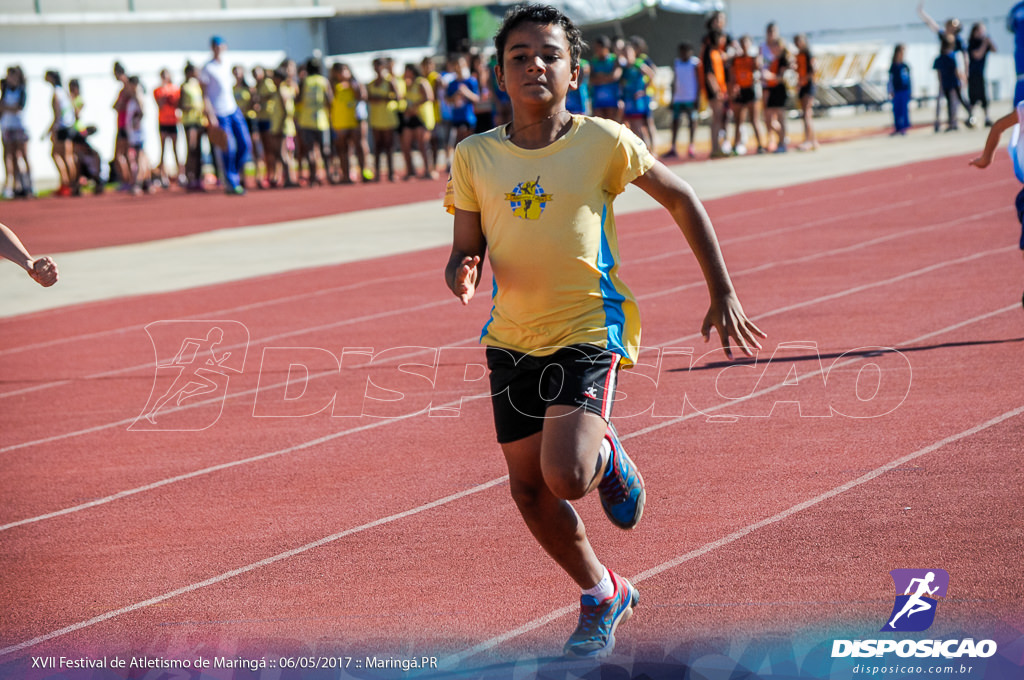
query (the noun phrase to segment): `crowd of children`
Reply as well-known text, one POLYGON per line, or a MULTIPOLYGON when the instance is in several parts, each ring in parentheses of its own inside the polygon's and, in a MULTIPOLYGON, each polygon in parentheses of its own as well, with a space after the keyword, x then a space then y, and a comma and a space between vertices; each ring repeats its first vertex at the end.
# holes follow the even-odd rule
MULTIPOLYGON (((358 82, 348 64, 337 62, 327 66, 315 56, 300 64, 288 58, 275 67, 232 68, 234 101, 244 117, 251 149, 246 158, 250 171, 249 185, 261 188, 396 180, 396 169, 402 170, 401 179, 437 179, 447 166, 456 142, 505 121, 508 114, 507 99, 494 85, 491 63, 481 54, 457 54, 438 64, 434 57, 407 64, 399 71, 392 59, 382 56, 373 62, 375 77, 369 82, 358 82)), ((101 192, 107 182, 119 184, 121 190, 134 193, 150 192, 177 183, 191 191, 206 191, 213 183, 203 170, 210 164, 223 182, 223 155, 213 152, 223 145, 217 134, 204 67, 187 63, 179 83, 166 68, 153 92, 157 121, 144 120, 146 89, 117 62, 112 71, 121 88, 115 100, 117 134, 108 173, 79 172, 83 154, 96 158, 86 139, 96 129, 80 123, 81 97, 72 80, 66 91, 58 72, 48 71, 45 78, 53 88, 53 123, 47 131, 61 183, 57 195, 77 195, 89 181, 101 192), (146 155, 145 142, 150 128, 159 134, 159 156, 155 163, 146 155)), ((33 196, 24 114, 26 95, 24 74, 14 65, 4 78, 0 109, 3 115, 6 180, 4 197, 33 196)))
MULTIPOLYGON (((494 60, 476 52, 399 65, 383 55, 373 62, 374 79, 360 83, 345 62, 326 64, 316 57, 300 63, 287 59, 275 67, 233 68, 234 99, 244 118, 252 150, 244 149, 250 189, 440 177, 450 165, 454 146, 464 138, 508 121, 509 99, 495 81, 494 60)), ((706 22, 706 33, 699 44, 681 42, 672 67, 670 144, 665 157, 679 156, 679 132, 685 119, 689 134, 685 155, 696 158, 695 140, 701 110, 706 110, 711 136, 711 157, 785 151, 791 148, 787 126, 790 108, 798 111, 804 129, 801 151, 819 148, 813 120, 817 68, 806 35, 796 35, 790 45, 771 22, 759 47, 748 34, 736 39, 727 32, 724 12, 714 12, 706 22)), ((203 67, 187 63, 179 80, 165 68, 153 93, 157 121, 144 120, 146 88, 117 62, 113 72, 121 87, 116 99, 117 136, 108 173, 87 138, 96 129, 81 122, 82 97, 76 79, 65 84, 56 70, 45 73, 52 90, 53 122, 47 131, 61 184, 57 195, 76 195, 90 183, 98 193, 109 180, 125 192, 142 193, 179 184, 189 191, 204 191, 224 182, 223 155, 214 152, 220 139, 203 90, 203 67), (159 136, 159 156, 153 163, 146 154, 146 138, 155 131, 159 136)), ((653 150, 656 68, 643 37, 619 38, 601 36, 592 41, 588 59, 581 59, 580 83, 567 100, 568 110, 622 122, 653 150)), ((967 125, 974 125, 973 108, 980 104, 990 124, 984 80, 985 58, 996 49, 981 23, 972 28, 969 45, 959 38, 960 24, 953 18, 941 29, 920 4, 918 13, 940 36, 941 52, 934 65, 939 79, 935 126, 938 131, 941 102, 947 102, 948 130, 957 129, 957 106, 968 107, 967 125)), ((3 197, 33 196, 24 121, 25 78, 19 66, 8 68, 0 103, 6 173, 3 197)), ((910 128, 911 79, 903 45, 894 50, 889 80, 895 135, 910 128)))
MULTIPOLYGON (((450 165, 454 146, 466 137, 507 122, 510 111, 508 98, 494 79, 494 59, 475 52, 398 66, 385 55, 373 61, 374 77, 368 82, 358 82, 348 64, 311 58, 301 64, 289 59, 274 67, 233 68, 235 102, 244 117, 252 150, 246 156, 250 189, 440 177, 450 165)), ((223 143, 203 89, 204 67, 187 63, 179 80, 165 68, 151 94, 156 106, 156 121, 144 120, 146 88, 118 62, 113 73, 121 88, 114 102, 118 130, 108 173, 87 138, 96 129, 80 123, 81 95, 69 82, 66 92, 59 73, 51 71, 46 78, 53 88, 53 124, 48 132, 61 185, 57 195, 78 195, 88 183, 101 192, 106 182, 116 183, 122 192, 143 193, 179 184, 189 191, 204 191, 225 182, 224 155, 215 152, 223 143), (155 132, 159 135, 159 156, 152 161, 146 154, 146 138, 155 132)), ((683 44, 675 63, 672 105, 672 144, 667 156, 676 156, 676 136, 683 116, 690 124, 689 156, 693 157, 697 115, 704 101, 711 112, 712 157, 744 151, 742 127, 751 126, 759 150, 786 151, 785 111, 789 98, 786 73, 799 73, 800 103, 808 133, 804 148, 816 148, 810 113, 815 73, 805 39, 793 54, 772 26, 760 52, 749 37, 734 41, 725 31, 724 13, 712 15, 699 59, 693 47, 683 44), (725 126, 731 116, 735 126, 732 144, 727 144, 725 126)), ((580 86, 569 94, 568 110, 623 122, 653 150, 656 68, 643 37, 613 38, 602 36, 593 41, 590 60, 581 60, 580 86)), ((5 132, 6 197, 33 195, 26 148, 28 139, 15 131, 5 132)), ((25 98, 24 75, 13 66, 4 80, 3 115, 19 124, 25 98)), ((228 192, 245 193, 229 183, 228 192)))
POLYGON ((695 157, 696 116, 701 96, 705 99, 710 113, 711 158, 747 154, 745 126, 750 126, 757 153, 787 152, 789 145, 786 123, 789 107, 798 108, 804 125, 804 140, 798 147, 804 151, 819 148, 812 117, 815 88, 815 64, 806 35, 797 35, 791 46, 783 39, 774 23, 768 24, 763 43, 757 49, 749 34, 736 39, 726 31, 726 14, 716 11, 706 23, 707 31, 698 49, 691 43, 680 43, 673 67, 672 123, 669 156, 677 155, 678 132, 685 117, 689 128, 688 157, 695 157), (733 127, 732 142, 728 142, 730 121, 733 127))

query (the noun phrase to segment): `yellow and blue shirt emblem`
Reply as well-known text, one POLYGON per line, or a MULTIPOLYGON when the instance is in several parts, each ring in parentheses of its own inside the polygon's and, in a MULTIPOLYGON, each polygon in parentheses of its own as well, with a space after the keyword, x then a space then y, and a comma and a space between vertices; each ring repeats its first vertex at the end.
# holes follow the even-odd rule
POLYGON ((509 203, 514 216, 522 219, 533 220, 539 219, 547 204, 552 198, 551 194, 546 194, 540 184, 540 176, 536 180, 521 182, 509 193, 505 197, 509 203))

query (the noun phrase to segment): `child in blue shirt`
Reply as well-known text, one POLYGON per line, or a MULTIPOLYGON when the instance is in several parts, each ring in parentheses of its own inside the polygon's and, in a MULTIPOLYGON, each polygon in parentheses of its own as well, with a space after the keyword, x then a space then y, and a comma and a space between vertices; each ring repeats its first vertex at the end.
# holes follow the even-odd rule
MULTIPOLYGON (((940 94, 946 98, 948 122, 946 131, 958 130, 957 116, 962 80, 955 56, 955 41, 947 35, 943 40, 940 54, 934 62, 933 67, 938 73, 940 94)), ((939 121, 937 117, 934 130, 939 131, 939 121)))
POLYGON ((897 44, 895 48, 889 73, 889 93, 892 99, 892 105, 894 120, 894 134, 905 135, 910 126, 909 113, 909 104, 911 97, 911 83, 910 70, 904 59, 905 45, 897 44))

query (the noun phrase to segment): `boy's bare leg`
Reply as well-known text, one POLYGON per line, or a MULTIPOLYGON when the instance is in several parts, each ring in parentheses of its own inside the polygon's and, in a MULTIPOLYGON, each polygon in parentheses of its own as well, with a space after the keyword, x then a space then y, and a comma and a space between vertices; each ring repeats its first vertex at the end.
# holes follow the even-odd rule
POLYGON ((580 498, 598 485, 606 463, 600 456, 601 443, 608 426, 601 417, 570 406, 554 406, 549 409, 543 432, 502 446, 510 474, 510 491, 530 531, 545 550, 582 589, 592 588, 602 578, 604 571, 587 538, 584 524, 568 501, 580 498))

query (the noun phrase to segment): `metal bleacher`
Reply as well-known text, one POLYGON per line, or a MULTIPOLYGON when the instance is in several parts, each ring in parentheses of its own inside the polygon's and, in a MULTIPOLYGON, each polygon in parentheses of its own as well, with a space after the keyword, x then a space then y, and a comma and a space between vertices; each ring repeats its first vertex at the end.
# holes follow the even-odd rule
POLYGON ((864 48, 815 54, 816 68, 816 89, 815 106, 821 108, 829 108, 841 106, 856 106, 879 107, 888 100, 887 90, 869 81, 868 76, 877 57, 877 50, 864 48))

